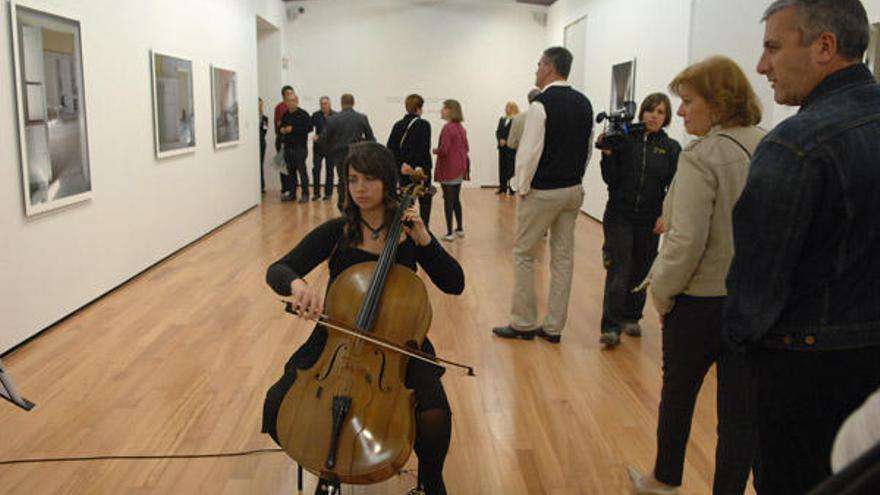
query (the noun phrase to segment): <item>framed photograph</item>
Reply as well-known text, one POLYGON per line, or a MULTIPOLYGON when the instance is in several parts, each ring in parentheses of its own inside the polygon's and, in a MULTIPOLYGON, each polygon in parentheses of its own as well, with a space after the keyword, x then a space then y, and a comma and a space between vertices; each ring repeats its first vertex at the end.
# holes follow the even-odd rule
POLYGON ((91 184, 83 71, 80 22, 72 18, 31 8, 24 2, 12 1, 10 5, 12 41, 20 157, 25 213, 28 217, 91 198, 91 184))
POLYGON ((155 150, 157 158, 163 158, 193 152, 196 144, 194 121, 193 70, 192 61, 160 53, 151 50, 151 64, 152 70, 155 150))
POLYGON ((612 68, 611 93, 609 110, 613 111, 623 108, 626 101, 634 101, 636 59, 613 65, 612 68))
POLYGON ((874 75, 876 80, 880 81, 880 23, 876 23, 871 26, 869 45, 866 51, 864 61, 874 75))
POLYGON ((212 91, 213 127, 214 145, 216 149, 235 145, 239 142, 239 108, 237 94, 237 75, 234 71, 212 66, 211 71, 212 91))

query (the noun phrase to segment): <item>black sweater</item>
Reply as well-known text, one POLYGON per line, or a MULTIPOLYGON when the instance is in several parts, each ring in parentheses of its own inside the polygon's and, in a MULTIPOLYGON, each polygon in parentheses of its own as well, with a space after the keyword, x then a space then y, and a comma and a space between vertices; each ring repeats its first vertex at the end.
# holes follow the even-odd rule
POLYGON ((408 114, 395 123, 389 136, 387 146, 393 153, 397 161, 398 167, 406 162, 413 167, 421 167, 430 178, 432 169, 431 146, 431 127, 428 121, 420 118, 414 114, 408 114), (418 119, 414 123, 412 119, 418 119), (407 126, 410 127, 407 133, 407 126))
POLYGON ((297 148, 305 148, 307 144, 307 137, 312 129, 312 122, 308 113, 300 107, 294 112, 287 111, 283 116, 279 127, 292 126, 292 132, 282 136, 282 141, 285 145, 297 148))

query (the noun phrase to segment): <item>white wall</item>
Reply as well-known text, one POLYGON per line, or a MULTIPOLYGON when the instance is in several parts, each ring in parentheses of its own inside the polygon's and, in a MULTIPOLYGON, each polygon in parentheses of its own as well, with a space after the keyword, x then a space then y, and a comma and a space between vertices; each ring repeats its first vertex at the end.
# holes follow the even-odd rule
MULTIPOLYGON (((403 98, 416 91, 426 99, 424 117, 431 122, 435 145, 443 122, 438 118, 442 100, 452 98, 461 101, 471 150, 473 185, 497 184, 497 155, 494 132, 507 100, 514 100, 524 109, 526 95, 534 84, 534 70, 545 40, 545 27, 533 19, 532 13, 543 9, 499 0, 475 1, 336 0, 321 2, 296 2, 307 10, 287 24, 285 50, 291 58, 290 82, 300 96, 301 106, 309 112, 317 110, 319 96, 330 95, 334 109, 339 109, 339 95, 348 91, 355 95, 357 110, 367 114, 378 140, 385 144, 394 122, 404 116, 403 98)), ((271 107, 279 101, 277 94, 271 102, 271 107)))
MULTIPOLYGON (((84 77, 93 198, 87 202, 34 217, 24 217, 18 154, 14 91, 3 91, 0 102, 0 187, 0 309, 0 352, 7 350, 114 287, 135 274, 259 202, 256 53, 255 13, 278 22, 283 15, 275 0, 158 0, 120 4, 111 0, 34 0, 27 4, 42 10, 76 18, 81 22, 84 77), (197 150, 193 153, 159 161, 154 158, 149 52, 152 48, 193 60, 197 150), (238 146, 216 151, 212 147, 211 106, 209 66, 213 63, 238 71, 242 141, 238 146)), ((6 88, 13 79, 9 27, 9 4, 3 1, 0 17, 0 78, 6 88)))
MULTIPOLYGON (((591 100, 596 114, 608 107, 610 97, 611 65, 637 57, 635 98, 638 103, 651 92, 662 91, 668 93, 667 87, 672 78, 687 65, 691 0, 559 0, 549 10, 546 45, 562 45, 565 26, 585 15, 587 24, 586 58, 584 62, 586 95, 591 100)), ((586 194, 582 210, 597 219, 602 218, 607 198, 607 188, 601 178, 599 163, 600 153, 594 152, 584 179, 586 194)), ((683 142, 684 132, 679 119, 673 118, 673 123, 667 131, 674 138, 683 142)), ((672 98, 673 110, 677 107, 677 100, 672 98)))
POLYGON ((258 31, 257 37, 258 57, 258 75, 259 95, 264 101, 264 114, 269 118, 269 127, 266 137, 267 148, 265 154, 263 171, 267 190, 280 190, 280 183, 279 174, 272 172, 269 162, 275 154, 274 144, 275 140, 274 127, 274 104, 280 100, 280 88, 285 84, 283 75, 282 58, 282 49, 283 35, 279 25, 273 25, 261 19, 257 21, 258 31))

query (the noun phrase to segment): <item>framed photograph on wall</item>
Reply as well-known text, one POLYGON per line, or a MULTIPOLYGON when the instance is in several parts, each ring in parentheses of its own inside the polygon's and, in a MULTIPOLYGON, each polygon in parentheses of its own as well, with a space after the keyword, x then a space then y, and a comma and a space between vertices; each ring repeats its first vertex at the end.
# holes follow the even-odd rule
POLYGON ((870 33, 869 45, 866 51, 864 61, 874 75, 876 80, 880 81, 880 23, 876 23, 871 26, 870 33))
POLYGON ((634 101, 636 59, 613 65, 612 68, 611 93, 609 109, 613 111, 623 108, 626 101, 634 101))
POLYGON ((193 152, 196 144, 194 121, 193 71, 192 61, 168 55, 151 50, 151 56, 155 150, 157 158, 163 158, 193 152))
POLYGON ((239 107, 237 95, 237 74, 233 71, 213 66, 211 67, 213 128, 214 144, 215 148, 221 148, 236 145, 239 141, 239 107))
POLYGON ((12 1, 10 9, 19 144, 25 214, 31 216, 91 198, 91 184, 85 97, 83 79, 83 64, 80 22, 70 17, 42 11, 28 6, 26 2, 12 1))

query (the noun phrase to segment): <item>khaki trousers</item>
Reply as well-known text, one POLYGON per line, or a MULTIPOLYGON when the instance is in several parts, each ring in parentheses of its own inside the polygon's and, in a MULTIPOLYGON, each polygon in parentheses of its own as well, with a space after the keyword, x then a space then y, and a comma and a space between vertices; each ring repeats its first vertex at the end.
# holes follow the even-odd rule
POLYGON ((574 232, 575 224, 585 192, 580 184, 569 188, 546 190, 532 190, 520 198, 517 210, 517 223, 513 253, 514 265, 514 285, 511 310, 511 327, 523 331, 533 330, 543 325, 544 332, 553 335, 561 335, 566 323, 573 269, 574 232), (548 298, 548 312, 542 324, 538 324, 534 276, 534 258, 543 240, 544 233, 550 231, 550 259, 551 277, 548 298))

